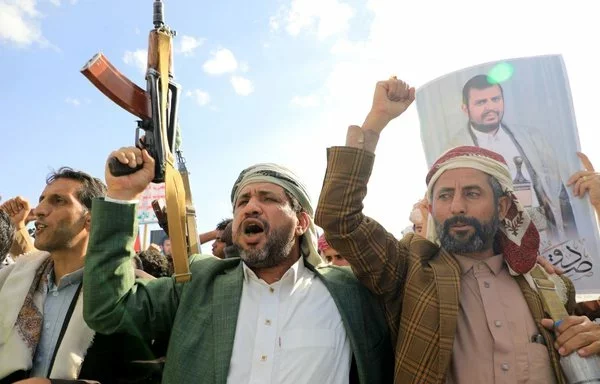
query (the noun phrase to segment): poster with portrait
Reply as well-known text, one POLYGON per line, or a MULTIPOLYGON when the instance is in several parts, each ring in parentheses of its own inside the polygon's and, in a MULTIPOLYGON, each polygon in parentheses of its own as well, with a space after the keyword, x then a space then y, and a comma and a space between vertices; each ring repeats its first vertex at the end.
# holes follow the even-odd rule
POLYGON ((492 150, 504 156, 512 175, 516 194, 529 213, 540 233, 540 252, 574 281, 578 294, 600 294, 600 242, 595 214, 588 199, 573 196, 572 187, 566 185, 570 176, 583 168, 576 154, 580 146, 569 84, 563 59, 559 54, 546 56, 512 59, 478 65, 443 76, 424 85, 417 92, 416 101, 421 127, 421 137, 428 165, 431 166, 437 157, 450 148, 462 145, 473 145, 492 150))

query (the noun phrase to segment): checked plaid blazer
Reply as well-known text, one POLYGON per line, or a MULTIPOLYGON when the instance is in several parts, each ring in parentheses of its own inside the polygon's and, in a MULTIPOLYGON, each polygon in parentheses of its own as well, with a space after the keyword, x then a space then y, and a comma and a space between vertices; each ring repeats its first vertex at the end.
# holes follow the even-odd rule
MULTIPOLYGON (((232 352, 243 284, 242 264, 239 258, 221 260, 211 256, 193 255, 190 265, 192 280, 184 284, 176 284, 173 278, 167 277, 149 281, 134 280, 131 261, 135 236, 135 205, 111 203, 98 199, 93 202, 91 233, 84 267, 84 318, 91 328, 101 333, 127 332, 148 339, 169 339, 163 383, 207 383, 226 384, 232 352)), ((316 269, 307 264, 324 283, 337 306, 349 338, 354 360, 349 383, 391 383, 393 375, 393 353, 384 315, 379 302, 356 279, 349 268, 328 267, 316 269)))
MULTIPOLYGON (((350 147, 332 147, 327 152, 328 164, 316 214, 316 223, 324 229, 328 243, 349 261, 358 279, 383 301, 385 313, 395 350, 395 367, 394 382, 399 384, 418 383, 445 383, 450 364, 459 307, 460 267, 449 253, 421 237, 410 234, 399 241, 377 222, 362 213, 368 183, 375 157, 373 153, 350 147)), ((560 368, 558 355, 553 345, 553 335, 540 325, 540 320, 546 317, 539 297, 522 276, 517 276, 517 280, 540 332, 544 337, 557 382, 566 383, 560 368)), ((569 313, 573 312, 575 291, 570 279, 562 278, 568 289, 569 302, 567 306, 569 313)))

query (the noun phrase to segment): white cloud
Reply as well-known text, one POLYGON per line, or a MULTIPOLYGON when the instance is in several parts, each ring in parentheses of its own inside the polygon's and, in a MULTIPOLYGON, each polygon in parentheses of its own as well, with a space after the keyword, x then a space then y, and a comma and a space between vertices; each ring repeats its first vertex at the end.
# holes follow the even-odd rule
POLYGON ((187 56, 193 54, 195 50, 199 47, 204 43, 205 39, 200 38, 196 38, 192 36, 183 35, 179 40, 180 42, 178 52, 183 54, 187 56))
POLYGON ((199 89, 192 89, 194 90, 189 90, 185 93, 187 97, 192 97, 196 102, 199 106, 205 106, 209 104, 211 99, 209 94, 206 92, 199 89))
POLYGON ((230 80, 233 87, 235 91, 238 95, 247 96, 254 92, 254 87, 252 83, 249 79, 239 76, 232 76, 230 80))
POLYGON ((303 108, 317 107, 320 103, 320 98, 316 95, 310 95, 306 96, 294 96, 291 101, 290 103, 291 105, 303 108))
POLYGON ((285 24, 285 29, 291 36, 296 36, 305 31, 315 32, 320 40, 348 30, 350 19, 352 19, 356 13, 354 9, 348 4, 338 0, 293 0, 288 8, 280 9, 277 14, 269 19, 269 23, 271 31, 276 31, 280 29, 281 24, 285 24))
POLYGON ((70 0, 70 4, 72 5, 76 5, 78 2, 78 0, 70 0))
POLYGON ((81 101, 79 99, 75 98, 67 97, 65 100, 66 103, 74 106, 77 107, 81 105, 81 101))
POLYGON ((212 58, 208 60, 204 63, 203 68, 205 72, 211 75, 221 75, 225 73, 229 73, 233 72, 238 68, 238 64, 236 59, 233 53, 229 50, 225 48, 222 48, 218 50, 211 52, 212 58))
POLYGON ((49 0, 51 4, 52 4, 57 7, 59 7, 61 4, 60 0, 49 0))
POLYGON ((36 2, 33 0, 20 0, 14 1, 0 0, 0 43, 5 42, 16 44, 18 46, 28 46, 34 43, 48 44, 42 35, 40 27, 39 20, 42 16, 36 8, 36 2))
POLYGON ((142 73, 145 73, 147 68, 147 50, 143 49, 139 49, 134 51, 126 51, 123 57, 123 61, 127 64, 137 67, 142 73))

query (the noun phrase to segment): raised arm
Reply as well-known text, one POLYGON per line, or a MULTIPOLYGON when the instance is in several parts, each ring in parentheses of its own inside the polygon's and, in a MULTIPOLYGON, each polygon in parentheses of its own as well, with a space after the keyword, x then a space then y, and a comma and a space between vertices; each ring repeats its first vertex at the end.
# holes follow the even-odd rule
POLYGON ((329 148, 327 153, 328 165, 316 214, 316 223, 324 229, 327 241, 349 261, 356 275, 367 288, 378 295, 393 294, 396 298, 398 288, 404 279, 409 254, 408 247, 413 236, 407 236, 401 243, 377 222, 363 214, 363 201, 367 192, 367 185, 375 158, 374 152, 380 133, 391 120, 402 114, 415 98, 415 89, 394 78, 387 81, 377 82, 374 94, 373 105, 362 127, 352 126, 348 130, 346 146, 329 148))
POLYGON ((108 156, 134 168, 136 164, 143 164, 143 168, 130 175, 114 177, 106 167, 107 196, 106 200, 94 200, 92 208, 92 221, 90 238, 85 263, 83 283, 84 305, 84 318, 91 328, 101 333, 127 332, 148 339, 167 335, 171 328, 179 300, 180 287, 175 285, 173 278, 162 278, 149 281, 135 280, 131 259, 134 254, 133 246, 137 225, 135 218, 135 202, 154 176, 154 161, 145 150, 141 151, 137 148, 122 148, 108 156))

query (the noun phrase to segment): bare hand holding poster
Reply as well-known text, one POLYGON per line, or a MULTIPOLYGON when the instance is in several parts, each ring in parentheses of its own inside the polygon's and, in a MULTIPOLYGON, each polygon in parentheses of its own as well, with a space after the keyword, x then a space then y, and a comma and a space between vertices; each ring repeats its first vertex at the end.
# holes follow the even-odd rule
POLYGON ((600 242, 595 214, 587 198, 575 197, 568 179, 583 167, 576 153, 580 147, 570 90, 563 60, 560 55, 553 55, 509 60, 479 65, 449 74, 426 84, 418 90, 416 99, 421 127, 421 135, 428 166, 432 165, 436 158, 448 149, 462 145, 474 145, 497 152, 505 158, 511 172, 517 197, 526 208, 540 233, 540 253, 557 266, 573 281, 579 294, 600 294, 600 242))

